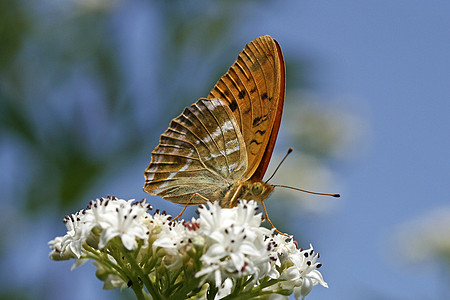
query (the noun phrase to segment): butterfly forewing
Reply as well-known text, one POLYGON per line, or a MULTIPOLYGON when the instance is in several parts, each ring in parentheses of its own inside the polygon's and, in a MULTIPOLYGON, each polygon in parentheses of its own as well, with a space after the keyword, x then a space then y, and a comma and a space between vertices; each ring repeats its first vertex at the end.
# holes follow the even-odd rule
POLYGON ((269 162, 280 124, 284 100, 285 84, 285 73, 283 57, 278 43, 269 36, 262 36, 249 43, 239 55, 236 61, 230 68, 226 74, 221 77, 209 94, 208 99, 219 98, 226 102, 235 117, 245 142, 248 159, 248 168, 243 179, 247 180, 251 178, 256 181, 261 181, 269 162))
MULTIPOLYGON (((179 203, 187 203, 192 196, 196 193, 208 199, 214 199, 224 195, 232 183, 243 177, 247 169, 247 156, 244 141, 232 112, 225 102, 218 99, 201 99, 190 107, 186 108, 181 115, 172 120, 169 128, 161 135, 160 144, 152 151, 152 159, 145 172, 146 180, 144 190, 149 193, 161 196, 168 200, 179 203)), ((204 199, 197 197, 191 198, 191 204, 204 203, 204 199)))

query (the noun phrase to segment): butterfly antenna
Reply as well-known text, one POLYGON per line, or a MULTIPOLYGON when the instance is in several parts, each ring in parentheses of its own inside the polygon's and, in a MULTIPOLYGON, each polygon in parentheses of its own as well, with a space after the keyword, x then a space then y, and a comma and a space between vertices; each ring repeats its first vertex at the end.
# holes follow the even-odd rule
POLYGON ((284 161, 293 150, 292 146, 291 148, 288 149, 288 151, 275 170, 269 178, 265 183, 269 183, 267 182, 270 181, 274 176, 284 161))
POLYGON ((320 195, 330 196, 338 198, 340 197, 340 194, 324 193, 316 192, 302 189, 289 186, 281 185, 273 185, 273 187, 279 187, 296 190, 299 191, 311 194, 320 195))

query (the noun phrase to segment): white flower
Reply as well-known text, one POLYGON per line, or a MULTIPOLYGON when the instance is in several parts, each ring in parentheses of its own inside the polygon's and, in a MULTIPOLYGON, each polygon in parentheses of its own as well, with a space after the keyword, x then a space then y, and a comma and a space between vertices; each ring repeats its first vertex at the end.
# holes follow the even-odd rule
POLYGON ((223 298, 227 296, 232 293, 231 292, 233 287, 233 282, 230 278, 226 278, 223 282, 215 298, 215 299, 219 299, 223 298))
POLYGON ((292 240, 292 236, 289 237, 290 241, 287 241, 287 237, 279 234, 272 236, 272 241, 273 249, 275 260, 275 264, 276 266, 280 266, 286 262, 291 256, 292 255, 297 255, 298 251, 298 245, 292 240))
POLYGON ((61 245, 62 256, 66 256, 69 257, 73 255, 77 258, 85 254, 85 252, 82 245, 86 240, 89 233, 83 225, 83 220, 84 215, 82 210, 70 216, 66 216, 64 220, 67 230, 67 234, 62 238, 61 245))
POLYGON ((49 257, 53 260, 57 260, 55 261, 62 260, 66 260, 72 257, 63 255, 61 242, 62 244, 63 237, 56 237, 55 239, 48 242, 49 246, 50 244, 51 251, 49 255, 49 257))
POLYGON ((158 247, 169 249, 176 249, 176 242, 180 239, 176 234, 183 235, 179 230, 172 232, 172 225, 176 223, 170 221, 171 216, 166 214, 164 210, 161 214, 158 209, 153 216, 146 220, 150 233, 151 237, 154 241, 152 245, 153 251, 156 251, 158 247))
MULTIPOLYGON (((171 222, 166 220, 167 221, 162 223, 165 225, 161 224, 157 235, 157 239, 152 243, 153 253, 162 250, 164 254, 163 260, 166 266, 173 268, 179 267, 183 261, 183 253, 185 253, 190 245, 189 241, 196 235, 186 228, 182 221, 171 222)), ((155 220, 154 225, 158 226, 159 222, 165 219, 163 214, 161 217, 155 214, 155 220)))
POLYGON ((285 277, 291 281, 295 282, 294 292, 296 299, 303 298, 311 292, 313 286, 320 284, 325 287, 329 287, 323 279, 322 275, 317 269, 321 267, 321 263, 316 262, 319 254, 314 252, 312 245, 310 245, 310 249, 304 250, 299 250, 298 255, 290 255, 289 259, 294 265, 286 270, 281 274, 281 277, 285 277))
POLYGON ((254 275, 255 282, 266 276, 270 269, 269 254, 267 236, 271 234, 271 230, 261 227, 261 214, 255 214, 257 207, 257 203, 253 201, 248 202, 241 202, 236 207, 229 209, 224 209, 220 207, 218 202, 209 205, 209 210, 204 206, 199 207, 199 233, 204 236, 206 251, 200 259, 203 265, 203 269, 195 275, 199 277, 206 275, 204 279, 214 280, 217 287, 221 288, 222 286, 228 288, 229 283, 224 284, 224 279, 232 277, 239 278, 243 276, 254 275))
POLYGON ((140 220, 145 217, 150 206, 143 201, 132 204, 133 199, 127 201, 113 197, 108 197, 91 201, 87 208, 69 216, 66 216, 64 220, 67 230, 67 234, 63 237, 59 237, 49 243, 52 250, 49 257, 57 259, 68 259, 74 257, 79 258, 83 256, 86 252, 83 246, 86 242, 95 248, 101 249, 114 237, 119 236, 125 248, 131 250, 136 248, 138 239, 143 241, 143 246, 147 246, 148 236, 148 227, 140 220), (100 238, 96 235, 100 232, 100 238), (60 257, 57 257, 58 253, 60 257))
POLYGON ((98 246, 100 250, 112 239, 118 235, 121 239, 124 247, 128 250, 134 250, 137 246, 137 240, 144 240, 144 248, 147 244, 148 228, 142 223, 141 219, 147 212, 150 206, 143 201, 132 204, 133 200, 129 200, 127 201, 119 199, 110 201, 101 201, 102 199, 96 201, 91 209, 96 218, 96 223, 102 230, 98 246))
MULTIPOLYGON (((316 261, 320 254, 315 254, 311 245, 308 250, 297 249, 297 243, 291 239, 287 241, 287 237, 280 235, 276 235, 271 238, 271 244, 273 247, 273 252, 272 256, 275 257, 274 263, 282 272, 278 277, 280 281, 277 284, 264 289, 264 291, 268 291, 287 290, 295 294, 296 299, 303 298, 311 292, 313 286, 320 284, 325 287, 328 287, 324 281, 321 274, 317 269, 321 267, 321 264, 316 261)), ((270 299, 287 299, 289 298, 279 295, 271 295, 270 299)))

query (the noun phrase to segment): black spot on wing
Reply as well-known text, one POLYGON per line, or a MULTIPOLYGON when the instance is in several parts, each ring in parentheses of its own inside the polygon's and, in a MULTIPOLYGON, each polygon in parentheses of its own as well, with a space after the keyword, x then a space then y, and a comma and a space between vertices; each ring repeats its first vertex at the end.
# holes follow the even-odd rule
POLYGON ((256 117, 253 121, 253 126, 256 126, 260 123, 261 117, 256 117))
POLYGON ((266 115, 265 115, 261 117, 256 117, 253 121, 253 125, 254 127, 258 126, 262 123, 266 121, 267 121, 268 117, 267 113, 266 115))
POLYGON ((268 95, 266 91, 265 94, 264 92, 261 96, 261 99, 264 100, 268 98, 268 95))
POLYGON ((256 133, 260 133, 258 134, 262 135, 267 131, 265 130, 257 130, 256 133))
POLYGON ((244 98, 246 93, 245 90, 243 90, 239 92, 238 95, 239 99, 243 99, 244 98))
POLYGON ((250 146, 252 143, 257 143, 255 144, 259 145, 263 142, 259 142, 255 139, 254 139, 250 142, 250 146))
POLYGON ((230 102, 229 106, 232 112, 234 112, 237 108, 238 107, 237 102, 233 99, 231 103, 230 102))

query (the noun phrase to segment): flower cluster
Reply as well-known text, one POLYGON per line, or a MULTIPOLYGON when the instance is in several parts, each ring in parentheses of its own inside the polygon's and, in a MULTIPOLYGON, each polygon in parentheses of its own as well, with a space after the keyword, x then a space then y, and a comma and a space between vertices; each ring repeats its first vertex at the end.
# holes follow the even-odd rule
POLYGON ((153 298, 194 299, 211 299, 234 298, 238 295, 243 299, 273 294, 286 299, 293 293, 297 299, 305 297, 316 284, 328 287, 318 269, 322 265, 316 261, 319 255, 315 253, 311 245, 308 250, 298 249, 296 242, 261 226, 262 216, 257 211, 257 203, 253 201, 242 201, 236 207, 229 209, 221 208, 217 202, 198 207, 199 218, 189 221, 170 221, 170 216, 156 210, 154 214, 150 214, 151 206, 143 200, 139 202, 127 201, 111 197, 92 200, 87 208, 65 218, 67 234, 49 242, 51 250, 50 258, 54 260, 76 259, 74 266, 78 266, 89 260, 93 260, 97 269, 96 276, 104 282, 104 289, 132 287, 138 299, 153 298))

